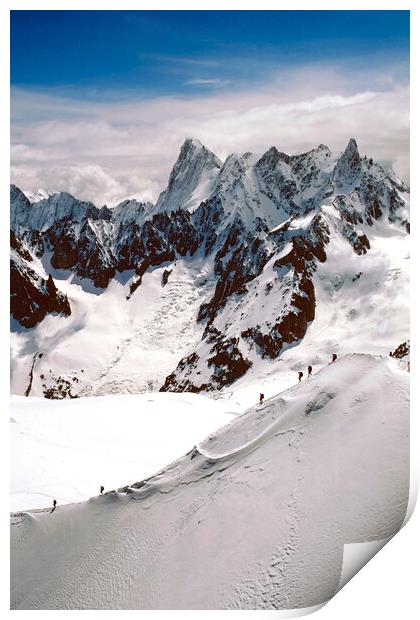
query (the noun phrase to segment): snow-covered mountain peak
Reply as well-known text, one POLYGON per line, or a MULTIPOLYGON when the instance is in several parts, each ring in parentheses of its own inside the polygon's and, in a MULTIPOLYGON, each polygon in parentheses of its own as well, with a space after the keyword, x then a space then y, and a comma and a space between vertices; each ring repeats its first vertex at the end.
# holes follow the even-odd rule
POLYGON ((10 226, 12 231, 23 231, 31 209, 31 203, 27 196, 15 185, 11 184, 10 187, 10 226))
POLYGON ((356 140, 352 136, 349 140, 349 141, 343 154, 343 155, 360 157, 359 156, 358 146, 356 140))
POLYGON ((318 145, 318 147, 316 147, 315 151, 322 151, 331 153, 329 147, 321 143, 321 144, 318 145))
POLYGON ((199 139, 190 137, 187 137, 184 141, 183 145, 181 147, 181 153, 186 151, 189 150, 199 150, 204 149, 208 150, 199 139))
POLYGON ((222 165, 221 160, 209 149, 205 146, 197 139, 187 138, 181 147, 179 155, 171 174, 169 182, 176 177, 188 166, 195 165, 199 168, 208 169, 217 168, 219 169, 222 165))
POLYGON ((356 140, 351 137, 348 143, 338 162, 342 164, 342 165, 347 164, 350 168, 354 169, 360 165, 361 159, 358 148, 356 140))
POLYGON ((334 180, 337 187, 339 188, 351 185, 358 179, 361 171, 361 162, 362 162, 355 139, 351 137, 346 148, 338 160, 334 174, 334 180))
POLYGON ((175 211, 179 209, 185 209, 194 210, 204 200, 209 196, 213 182, 222 165, 221 160, 198 140, 189 138, 182 145, 178 158, 171 172, 167 188, 160 195, 154 209, 155 213, 162 211, 175 211))
POLYGON ((126 199, 118 204, 110 210, 112 220, 116 227, 127 224, 128 222, 141 224, 140 223, 144 220, 146 216, 152 212, 153 208, 152 203, 140 201, 136 199, 126 199))
POLYGON ((20 201, 29 207, 30 205, 30 201, 26 194, 19 188, 15 185, 14 184, 10 184, 10 194, 11 206, 14 206, 13 205, 16 200, 20 201))
POLYGON ((289 165, 290 161, 290 156, 285 153, 278 150, 276 146, 271 146, 261 157, 258 161, 257 165, 267 164, 272 166, 276 166, 279 162, 283 162, 289 165))
POLYGON ((229 154, 222 166, 213 189, 213 194, 229 189, 234 183, 239 181, 245 174, 252 164, 255 163, 255 155, 249 152, 244 153, 233 153, 229 154))

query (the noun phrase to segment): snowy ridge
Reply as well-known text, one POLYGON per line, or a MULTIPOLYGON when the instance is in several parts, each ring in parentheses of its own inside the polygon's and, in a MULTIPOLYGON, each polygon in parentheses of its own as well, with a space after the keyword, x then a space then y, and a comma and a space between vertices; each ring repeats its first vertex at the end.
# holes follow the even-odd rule
POLYGON ((396 533, 404 520, 409 485, 408 414, 408 373, 399 367, 397 360, 366 355, 348 355, 258 407, 254 407, 208 437, 182 457, 149 478, 82 503, 58 507, 53 515, 46 511, 12 514, 11 542, 12 546, 11 593, 12 609, 290 609, 318 605, 332 597, 339 584, 344 543, 378 540, 396 533))
POLYGON ((41 200, 47 199, 54 193, 52 192, 41 189, 39 189, 39 190, 35 192, 31 192, 25 191, 23 192, 30 202, 33 203, 37 202, 41 200))

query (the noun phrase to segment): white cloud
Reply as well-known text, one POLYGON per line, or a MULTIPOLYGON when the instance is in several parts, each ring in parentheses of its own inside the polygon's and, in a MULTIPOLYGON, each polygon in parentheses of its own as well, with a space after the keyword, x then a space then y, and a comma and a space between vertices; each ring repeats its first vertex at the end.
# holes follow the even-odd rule
POLYGON ((185 82, 184 83, 184 84, 194 86, 221 86, 226 85, 231 83, 231 81, 230 80, 222 79, 211 79, 197 78, 193 78, 195 79, 190 79, 185 82))
POLYGON ((197 137, 222 158, 235 151, 263 152, 273 144, 285 152, 294 153, 312 148, 321 142, 338 151, 344 148, 350 136, 357 138, 360 151, 378 160, 391 162, 397 173, 407 180, 409 175, 409 88, 386 76, 357 75, 357 81, 339 71, 308 67, 299 71, 279 74, 267 83, 234 92, 214 93, 193 97, 178 96, 143 99, 121 94, 120 101, 104 96, 101 101, 76 100, 53 93, 40 93, 16 88, 12 94, 12 181, 26 190, 35 191, 39 189, 66 190, 99 204, 112 203, 132 195, 145 199, 155 199, 164 186, 185 136, 197 137))

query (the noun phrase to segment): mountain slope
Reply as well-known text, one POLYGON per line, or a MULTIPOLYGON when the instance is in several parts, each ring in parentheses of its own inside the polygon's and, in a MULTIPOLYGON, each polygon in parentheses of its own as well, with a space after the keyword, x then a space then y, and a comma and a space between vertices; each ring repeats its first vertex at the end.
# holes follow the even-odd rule
POLYGON ((149 479, 79 504, 58 507, 54 514, 44 511, 12 515, 11 601, 13 609, 285 609, 312 606, 326 601, 334 594, 340 579, 343 544, 382 539, 397 532, 405 516, 409 479, 408 375, 390 356, 382 359, 368 355, 349 355, 258 407, 254 407, 208 437, 188 453, 149 479))

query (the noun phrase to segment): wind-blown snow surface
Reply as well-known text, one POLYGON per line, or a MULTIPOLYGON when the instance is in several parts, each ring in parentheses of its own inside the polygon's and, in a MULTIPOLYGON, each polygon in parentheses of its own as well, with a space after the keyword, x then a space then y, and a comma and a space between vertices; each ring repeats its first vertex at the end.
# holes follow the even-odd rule
POLYGON ((194 394, 150 393, 134 396, 102 396, 94 399, 88 398, 54 401, 33 397, 29 398, 13 396, 11 406, 11 511, 39 508, 51 505, 54 498, 61 504, 85 500, 97 493, 101 484, 108 490, 122 485, 134 475, 141 477, 150 476, 206 435, 229 421, 235 413, 234 404, 194 394))
POLYGON ((340 581, 343 544, 382 539, 397 532, 405 517, 409 484, 409 458, 408 373, 392 358, 353 354, 323 368, 312 377, 267 401, 262 407, 254 407, 199 443, 194 449, 149 479, 83 503, 58 507, 52 515, 45 511, 12 515, 11 603, 13 609, 262 609, 307 607, 324 602, 333 595, 340 581))

